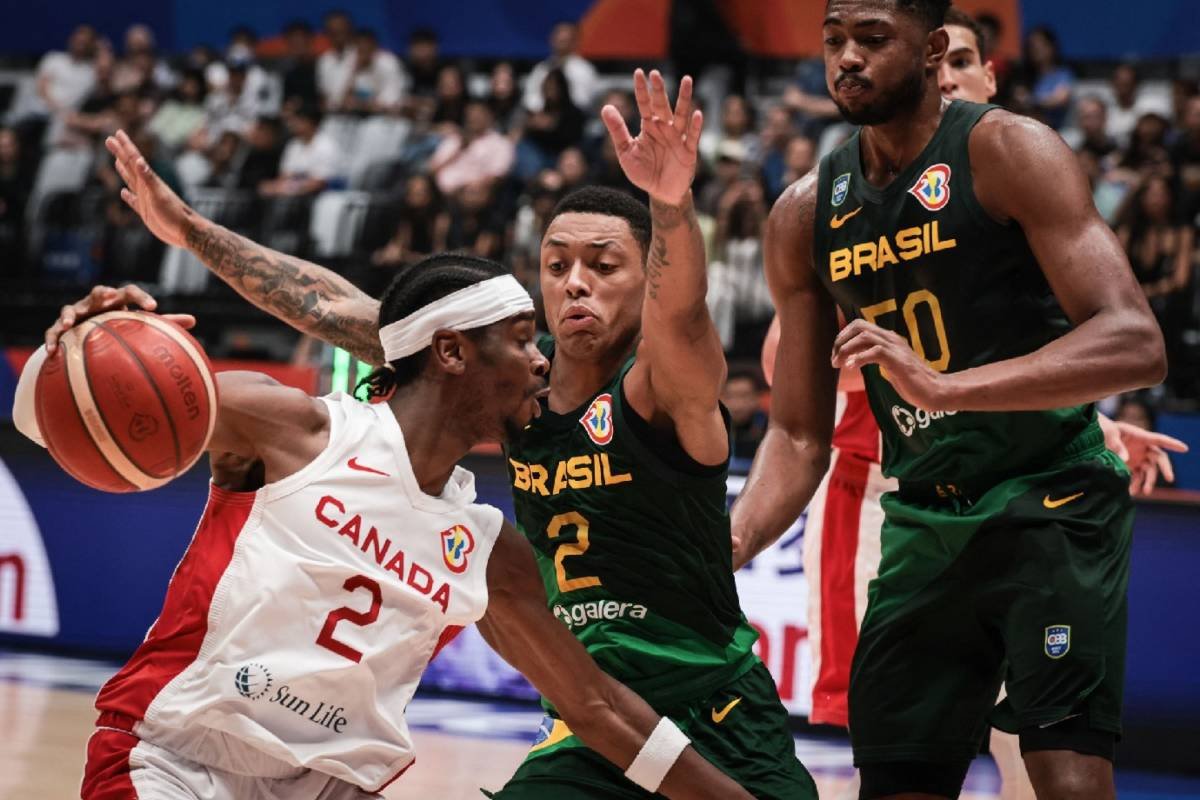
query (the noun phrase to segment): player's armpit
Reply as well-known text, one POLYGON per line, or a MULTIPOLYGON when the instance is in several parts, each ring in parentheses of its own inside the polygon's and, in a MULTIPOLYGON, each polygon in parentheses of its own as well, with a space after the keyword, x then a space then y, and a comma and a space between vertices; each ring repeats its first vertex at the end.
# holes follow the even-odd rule
POLYGON ((835 305, 817 277, 812 264, 813 228, 816 210, 817 175, 814 171, 784 192, 769 216, 764 240, 766 275, 777 310, 780 333, 774 364, 771 414, 767 433, 759 447, 745 487, 732 512, 735 570, 775 541, 803 511, 828 467, 836 397, 837 372, 830 366, 830 353, 838 329, 835 305))
POLYGON ((383 362, 382 347, 378 338, 379 303, 342 276, 321 266, 267 248, 202 218, 196 218, 186 234, 187 247, 209 268, 243 297, 265 312, 314 337, 347 350, 363 361, 377 365, 383 362))
POLYGON ((970 135, 969 147, 975 192, 986 212, 1003 223, 1018 222, 1058 302, 1074 326, 1070 332, 1028 355, 947 375, 948 409, 983 411, 1035 410, 1070 406, 1161 382, 1166 370, 1162 336, 1116 236, 1096 211, 1087 180, 1072 152, 1054 131, 1032 120, 1002 111, 993 111, 982 118, 970 135))
MULTIPOLYGON (((523 675, 554 705, 568 726, 587 745, 623 770, 628 768, 659 721, 659 715, 636 694, 600 670, 583 647, 546 607, 546 596, 529 543, 506 521, 489 558, 487 573, 489 608, 477 627, 490 646, 523 675)), ((689 746, 678 758, 658 791, 669 798, 748 800, 751 796, 689 746)))
POLYGON ((211 453, 227 453, 263 461, 268 482, 273 482, 297 471, 316 457, 327 446, 330 426, 328 409, 322 401, 294 388, 283 385, 265 374, 246 371, 218 372, 216 376, 219 397, 217 419, 208 448, 211 453))

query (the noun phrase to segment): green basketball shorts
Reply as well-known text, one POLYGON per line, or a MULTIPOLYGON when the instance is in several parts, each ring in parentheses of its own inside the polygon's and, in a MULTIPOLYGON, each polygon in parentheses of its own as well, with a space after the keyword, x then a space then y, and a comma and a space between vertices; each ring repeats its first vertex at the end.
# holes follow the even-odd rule
MULTIPOLYGON (((669 709, 665 713, 688 735, 697 751, 760 800, 817 800, 817 791, 811 777, 796 757, 786 710, 781 703, 771 674, 758 662, 746 674, 701 701, 669 709)), ((547 716, 534 746, 509 782, 499 792, 483 794, 501 800, 639 800, 656 797, 629 781, 618 767, 585 746, 561 721, 547 716)))
POLYGON ((1090 730, 1119 735, 1126 642, 1127 592, 1133 513, 1125 467, 1111 452, 1097 449, 1042 472, 1004 481, 973 498, 958 491, 914 492, 907 486, 885 497, 881 568, 868 590, 868 605, 852 667, 849 694, 850 730, 856 765, 902 762, 967 762, 977 754, 990 725, 1014 733, 1080 717, 1090 730), (1002 680, 1008 695, 998 707, 995 703, 1002 680))

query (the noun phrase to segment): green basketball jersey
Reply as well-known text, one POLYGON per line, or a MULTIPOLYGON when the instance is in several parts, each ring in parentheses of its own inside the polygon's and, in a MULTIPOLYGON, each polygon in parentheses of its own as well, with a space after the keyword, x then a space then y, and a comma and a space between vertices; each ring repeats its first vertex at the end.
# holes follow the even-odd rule
MULTIPOLYGON (((568 414, 542 413, 506 451, 517 525, 533 546, 552 612, 583 644, 600 666, 660 709, 704 695, 740 676, 756 662, 751 649, 757 635, 740 611, 732 569, 725 466, 687 470, 664 454, 681 450, 677 444, 656 441, 653 429, 626 406, 621 382, 634 362, 632 357, 590 401, 568 414)), ((553 342, 547 338, 540 345, 552 360, 553 342)))
MULTIPOLYGON (((993 106, 954 101, 922 154, 884 189, 867 183, 861 169, 859 131, 820 163, 813 266, 848 318, 863 318, 907 338, 916 353, 938 371, 953 372, 1028 354, 1068 331, 1071 325, 1054 297, 1019 225, 994 222, 975 197, 968 148, 969 133, 993 106)), ((981 488, 1005 477, 1030 471, 1102 441, 1092 404, 1035 412, 988 412, 931 413, 905 402, 876 365, 864 369, 870 404, 884 436, 884 473, 905 481, 981 488)))

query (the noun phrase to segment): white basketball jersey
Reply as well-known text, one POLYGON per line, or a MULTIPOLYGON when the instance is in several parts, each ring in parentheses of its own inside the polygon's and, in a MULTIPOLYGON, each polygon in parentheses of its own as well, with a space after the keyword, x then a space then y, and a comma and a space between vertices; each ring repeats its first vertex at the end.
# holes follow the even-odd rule
POLYGON ((486 571, 488 559, 502 523, 501 511, 475 502, 474 475, 458 467, 439 498, 422 493, 413 474, 400 427, 387 404, 367 405, 341 393, 324 398, 332 420, 328 446, 316 459, 295 474, 250 494, 212 488, 201 523, 169 586, 164 610, 129 663, 100 691, 97 709, 132 721, 134 732, 151 741, 207 729, 218 731, 287 764, 323 772, 371 791, 379 791, 415 759, 404 712, 430 659, 459 629, 481 618, 487 606, 486 571))

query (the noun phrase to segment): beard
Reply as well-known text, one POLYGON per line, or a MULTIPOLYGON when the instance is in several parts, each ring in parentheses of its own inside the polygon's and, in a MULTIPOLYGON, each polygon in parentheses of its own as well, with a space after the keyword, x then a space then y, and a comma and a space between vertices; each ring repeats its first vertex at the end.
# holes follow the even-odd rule
POLYGON ((868 126, 883 124, 893 119, 902 112, 915 108, 919 103, 924 91, 926 77, 923 67, 919 67, 907 75, 894 89, 880 94, 874 101, 855 109, 851 109, 839 102, 835 94, 833 99, 839 111, 845 120, 855 125, 868 126))

